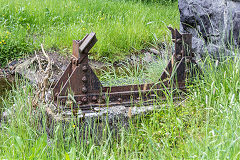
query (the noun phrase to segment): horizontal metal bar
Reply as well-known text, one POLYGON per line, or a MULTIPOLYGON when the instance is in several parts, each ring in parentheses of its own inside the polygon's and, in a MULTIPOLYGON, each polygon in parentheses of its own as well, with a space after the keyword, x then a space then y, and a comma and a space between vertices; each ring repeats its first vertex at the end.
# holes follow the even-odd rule
MULTIPOLYGON (((64 105, 58 105, 59 110, 63 110, 66 111, 76 109, 81 109, 83 111, 90 111, 94 110, 94 108, 98 107, 102 108, 106 107, 119 106, 123 106, 127 107, 139 105, 139 104, 144 105, 151 105, 158 102, 155 101, 157 100, 155 99, 151 99, 149 100, 144 102, 138 101, 131 101, 119 103, 115 102, 103 104, 99 104, 91 103, 84 105, 76 105, 76 104, 71 107, 67 107, 64 105)), ((184 99, 182 98, 184 97, 173 97, 174 102, 176 100, 184 99)), ((166 101, 166 98, 161 98, 163 99, 158 99, 157 101, 166 101)))

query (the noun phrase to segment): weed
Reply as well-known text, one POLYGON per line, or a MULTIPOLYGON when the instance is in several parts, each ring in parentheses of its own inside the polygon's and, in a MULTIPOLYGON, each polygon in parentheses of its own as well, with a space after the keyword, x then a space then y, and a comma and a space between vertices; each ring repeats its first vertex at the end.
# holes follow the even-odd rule
MULTIPOLYGON (((67 126, 60 123, 55 126, 52 131, 55 135, 49 139, 45 127, 46 121, 46 117, 44 113, 44 106, 38 108, 39 113, 32 114, 31 107, 32 87, 25 83, 19 85, 10 92, 8 97, 4 102, 4 107, 12 111, 7 122, 1 122, 0 149, 0 158, 3 159, 35 158, 40 159, 60 159, 64 158, 77 159, 176 159, 185 159, 193 158, 200 159, 239 159, 239 121, 240 123, 238 114, 240 110, 239 105, 239 59, 230 57, 223 62, 215 62, 208 58, 202 62, 204 77, 195 80, 195 86, 189 86, 188 99, 178 104, 173 103, 172 96, 170 95, 162 108, 146 115, 133 118, 128 129, 123 129, 117 133, 119 135, 116 139, 114 131, 110 129, 108 125, 104 125, 103 130, 98 130, 97 123, 91 123, 90 127, 85 128, 71 120, 67 126), (97 131, 103 135, 100 141, 96 141, 97 131), (40 120, 38 114, 42 115, 40 120)), ((140 69, 132 75, 141 76, 142 69, 140 69)), ((159 99, 155 105, 163 104, 159 99)))

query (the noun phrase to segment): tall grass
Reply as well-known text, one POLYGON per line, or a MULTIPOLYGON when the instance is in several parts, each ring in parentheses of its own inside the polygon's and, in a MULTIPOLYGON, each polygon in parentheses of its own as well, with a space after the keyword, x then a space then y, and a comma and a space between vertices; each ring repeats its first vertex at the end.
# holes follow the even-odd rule
POLYGON ((71 53, 72 40, 81 39, 89 32, 96 32, 98 41, 92 52, 94 53, 91 58, 100 59, 106 56, 112 60, 116 60, 124 57, 125 55, 134 50, 139 50, 151 44, 156 44, 160 41, 167 41, 169 37, 166 26, 170 25, 174 27, 179 27, 179 16, 177 3, 170 3, 150 2, 146 3, 142 1, 106 0, 78 0, 62 1, 54 0, 48 1, 26 0, 0 0, 0 21, 1 25, 0 30, 0 62, 2 63, 9 59, 19 56, 21 56, 25 53, 30 53, 39 48, 40 44, 44 43, 47 50, 51 50, 64 53, 71 53))
POLYGON ((9 121, 1 123, 0 146, 0 159, 66 159, 193 159, 239 159, 240 120, 238 115, 240 111, 239 77, 240 73, 240 62, 238 57, 234 58, 230 57, 221 62, 211 60, 207 58, 202 64, 204 77, 195 81, 195 86, 189 86, 188 98, 184 102, 177 104, 172 103, 171 97, 162 108, 146 115, 130 120, 130 127, 118 131, 118 137, 106 124, 102 132, 103 136, 100 141, 96 142, 97 135, 88 128, 81 128, 72 120, 68 126, 63 127, 61 123, 56 124, 53 130, 53 136, 48 138, 45 128, 47 123, 45 114, 42 114, 44 106, 39 106, 38 111, 34 115, 31 106, 32 88, 27 84, 22 84, 9 93, 9 97, 5 100, 4 107, 12 112, 9 121), (84 140, 77 138, 83 133, 81 129, 92 133, 84 140))

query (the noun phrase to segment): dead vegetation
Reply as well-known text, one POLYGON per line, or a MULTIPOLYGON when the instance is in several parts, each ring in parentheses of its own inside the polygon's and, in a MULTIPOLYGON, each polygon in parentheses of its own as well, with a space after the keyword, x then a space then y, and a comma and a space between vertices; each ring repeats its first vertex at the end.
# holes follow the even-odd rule
POLYGON ((38 64, 39 70, 35 73, 37 74, 36 76, 37 84, 36 93, 32 102, 32 106, 35 108, 37 107, 39 102, 44 103, 46 103, 48 93, 47 93, 49 89, 50 85, 49 84, 49 79, 52 75, 52 63, 53 63, 48 55, 45 51, 43 47, 43 44, 41 44, 41 46, 42 52, 46 59, 48 63, 47 62, 47 66, 44 70, 41 61, 41 60, 35 51, 35 55, 38 62, 38 64))

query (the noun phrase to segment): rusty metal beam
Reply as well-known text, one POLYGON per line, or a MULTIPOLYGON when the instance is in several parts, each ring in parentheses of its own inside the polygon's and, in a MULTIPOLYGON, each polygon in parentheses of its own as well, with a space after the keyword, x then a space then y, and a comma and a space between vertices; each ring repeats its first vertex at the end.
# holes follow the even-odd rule
POLYGON ((196 75, 195 70, 199 68, 195 62, 191 47, 192 43, 192 38, 191 34, 180 34, 177 29, 168 28, 172 31, 172 38, 175 45, 175 52, 161 76, 158 83, 134 85, 103 87, 101 83, 91 68, 88 63, 88 53, 97 41, 95 33, 87 34, 81 41, 73 41, 73 56, 66 70, 60 78, 53 90, 53 94, 56 105, 63 109, 69 109, 71 108, 85 110, 91 110, 96 107, 100 107, 121 105, 130 106, 139 103, 146 105, 151 104, 157 99, 161 99, 164 100, 168 94, 173 94, 177 99, 182 94, 177 91, 184 91, 185 89, 186 81, 189 76, 189 71, 196 75), (70 105, 68 105, 68 101, 71 101, 70 105))

